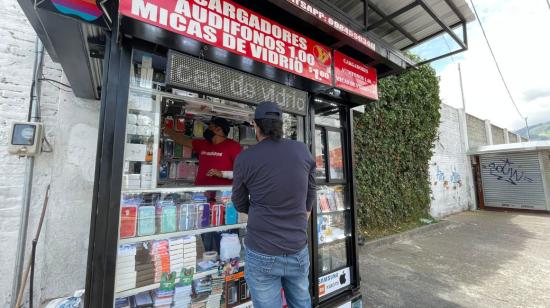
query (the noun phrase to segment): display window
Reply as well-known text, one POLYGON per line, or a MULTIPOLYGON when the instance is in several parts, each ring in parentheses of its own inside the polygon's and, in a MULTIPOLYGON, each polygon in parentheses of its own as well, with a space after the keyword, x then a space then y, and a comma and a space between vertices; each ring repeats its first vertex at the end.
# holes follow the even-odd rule
MULTIPOLYGON (((167 87, 165 83, 166 57, 134 49, 131 63, 121 199, 118 249, 115 276, 115 307, 236 307, 250 302, 250 293, 243 277, 244 259, 243 241, 246 231, 247 216, 237 212, 231 201, 233 163, 240 152, 257 143, 252 125, 254 106, 193 92, 167 87)), ((304 141, 304 117, 285 112, 283 120, 284 137, 304 141)))
POLYGON ((316 179, 317 183, 316 233, 318 293, 321 299, 336 295, 350 288, 351 273, 350 268, 354 265, 351 249, 353 245, 352 228, 352 211, 350 193, 350 185, 346 180, 346 150, 344 136, 344 129, 342 123, 345 108, 333 102, 317 98, 314 101, 315 117, 314 121, 315 127, 314 153, 317 165, 316 179))

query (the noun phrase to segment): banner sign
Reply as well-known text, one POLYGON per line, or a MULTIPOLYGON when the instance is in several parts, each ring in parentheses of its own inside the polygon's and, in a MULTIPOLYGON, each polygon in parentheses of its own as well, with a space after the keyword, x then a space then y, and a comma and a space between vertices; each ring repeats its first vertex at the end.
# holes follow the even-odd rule
POLYGON ((332 293, 346 287, 350 285, 350 279, 351 281, 350 272, 350 267, 343 269, 327 275, 319 278, 319 296, 322 297, 332 293))
POLYGON ((268 100, 278 103, 282 110, 288 112, 301 115, 307 114, 308 93, 303 91, 248 74, 223 66, 170 50, 168 54, 166 78, 166 85, 167 85, 217 96, 222 98, 255 104, 268 100))
POLYGON ((365 46, 373 51, 376 51, 376 47, 375 43, 371 41, 363 35, 351 29, 342 23, 336 20, 313 6, 309 2, 302 0, 287 0, 287 2, 300 9, 313 17, 343 34, 365 46))
POLYGON ((332 85, 332 56, 329 48, 294 31, 229 0, 119 0, 119 13, 129 17, 229 51, 275 67, 300 76, 328 85, 332 85))
POLYGON ((337 51, 334 51, 334 65, 335 87, 358 94, 374 100, 378 100, 377 79, 377 73, 375 69, 367 66, 358 61, 351 58, 337 51))
POLYGON ((108 15, 110 5, 107 0, 36 0, 34 5, 38 8, 44 9, 55 13, 71 17, 80 21, 93 24, 100 27, 107 28, 111 28, 112 21, 109 13, 108 15))

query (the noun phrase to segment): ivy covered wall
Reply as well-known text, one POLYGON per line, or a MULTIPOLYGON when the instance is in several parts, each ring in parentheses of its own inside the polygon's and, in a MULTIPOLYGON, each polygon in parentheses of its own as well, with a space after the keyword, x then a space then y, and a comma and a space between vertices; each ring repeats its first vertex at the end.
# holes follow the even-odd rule
POLYGON ((357 181, 358 221, 362 230, 368 235, 372 230, 396 229, 400 226, 429 216, 430 190, 428 163, 432 155, 432 146, 437 134, 440 117, 440 104, 438 79, 433 69, 427 65, 415 69, 411 69, 397 76, 387 77, 379 81, 380 101, 366 105, 365 114, 355 114, 355 172, 357 181))

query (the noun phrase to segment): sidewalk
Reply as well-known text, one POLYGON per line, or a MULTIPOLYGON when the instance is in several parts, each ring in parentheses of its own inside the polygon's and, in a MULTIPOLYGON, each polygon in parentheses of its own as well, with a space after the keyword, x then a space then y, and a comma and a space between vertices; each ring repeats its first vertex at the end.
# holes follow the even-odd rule
POLYGON ((366 307, 550 307, 550 215, 542 215, 490 212, 466 212, 447 218, 451 222, 443 228, 433 230, 387 245, 376 247, 365 246, 360 249, 359 256, 360 269, 362 274, 362 291, 366 307))

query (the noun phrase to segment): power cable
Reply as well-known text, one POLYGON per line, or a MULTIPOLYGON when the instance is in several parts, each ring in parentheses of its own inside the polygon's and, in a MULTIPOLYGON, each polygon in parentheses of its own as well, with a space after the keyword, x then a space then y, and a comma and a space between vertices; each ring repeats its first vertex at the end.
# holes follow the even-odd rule
POLYGON ((472 0, 470 0, 474 13, 477 19, 488 47, 489 49, 495 64, 501 79, 504 85, 510 99, 516 110, 522 119, 523 120, 525 120, 525 118, 520 111, 515 102, 506 82, 504 78, 501 70, 499 65, 492 48, 486 35, 485 31, 474 4, 472 0))
POLYGON ((50 85, 59 90, 66 92, 71 92, 71 90, 64 89, 56 85, 55 83, 60 84, 63 86, 68 87, 70 89, 72 88, 68 85, 54 80, 45 78, 41 78, 40 80, 48 82, 50 85))

